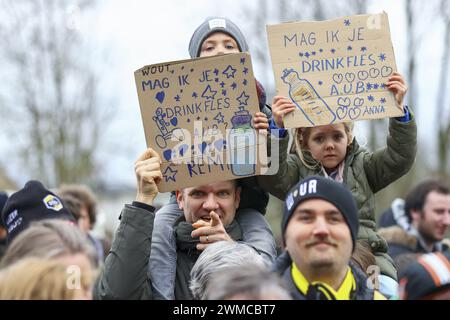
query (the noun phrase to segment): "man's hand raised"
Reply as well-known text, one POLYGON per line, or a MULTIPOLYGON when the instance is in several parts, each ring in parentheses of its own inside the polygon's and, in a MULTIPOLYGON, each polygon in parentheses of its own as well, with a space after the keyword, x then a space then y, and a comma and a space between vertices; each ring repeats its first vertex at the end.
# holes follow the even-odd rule
POLYGON ((160 159, 158 154, 152 149, 148 148, 137 160, 135 163, 135 171, 137 182, 137 192, 136 201, 138 201, 152 206, 154 199, 158 193, 157 183, 162 180, 162 175, 160 167, 160 159))

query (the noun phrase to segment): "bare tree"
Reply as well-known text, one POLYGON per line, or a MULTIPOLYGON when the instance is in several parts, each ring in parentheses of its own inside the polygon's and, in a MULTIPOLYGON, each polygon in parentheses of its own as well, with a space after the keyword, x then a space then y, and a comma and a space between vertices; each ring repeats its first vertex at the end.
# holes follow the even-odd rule
POLYGON ((110 108, 100 108, 99 74, 83 49, 83 39, 71 19, 75 19, 93 6, 93 1, 76 1, 72 10, 65 2, 56 0, 29 0, 7 1, 1 0, 0 37, 3 41, 0 51, 6 66, 3 70, 10 80, 0 91, 3 97, 8 103, 2 107, 5 114, 8 114, 11 142, 15 143, 17 154, 22 160, 24 171, 30 177, 41 179, 50 185, 58 185, 62 182, 90 182, 95 179, 96 167, 95 157, 101 135, 101 126, 112 115, 110 108))
POLYGON ((449 81, 449 70, 450 48, 450 2, 443 0, 441 0, 440 9, 441 16, 444 24, 444 34, 443 36, 444 40, 443 44, 444 46, 442 56, 437 100, 436 117, 435 123, 438 125, 437 136, 438 160, 438 174, 442 176, 449 176, 448 168, 450 141, 450 101, 446 100, 449 81))

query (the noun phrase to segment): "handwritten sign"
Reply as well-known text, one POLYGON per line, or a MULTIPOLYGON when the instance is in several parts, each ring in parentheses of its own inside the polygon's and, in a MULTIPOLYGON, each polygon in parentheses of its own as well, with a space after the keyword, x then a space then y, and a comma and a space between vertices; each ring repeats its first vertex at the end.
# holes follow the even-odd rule
POLYGON ((155 150, 161 156, 163 180, 158 186, 160 192, 164 192, 218 181, 234 179, 259 174, 261 170, 260 160, 265 161, 265 139, 252 128, 253 115, 259 110, 255 83, 250 55, 246 52, 212 57, 170 62, 146 66, 134 72, 147 145, 155 150))
POLYGON ((388 91, 385 85, 389 76, 397 69, 390 34, 387 13, 372 15, 360 15, 319 22, 295 22, 267 26, 270 51, 278 94, 290 98, 298 108, 284 118, 285 128, 306 127, 359 120, 401 116, 403 112, 396 106, 393 94, 388 91))

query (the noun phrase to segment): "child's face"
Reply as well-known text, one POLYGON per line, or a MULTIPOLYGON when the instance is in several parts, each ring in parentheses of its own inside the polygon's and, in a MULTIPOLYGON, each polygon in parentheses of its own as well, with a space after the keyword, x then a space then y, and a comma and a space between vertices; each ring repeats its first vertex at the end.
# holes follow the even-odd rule
POLYGON ((240 51, 236 41, 235 42, 234 38, 227 34, 222 32, 215 32, 205 39, 202 45, 200 52, 200 57, 205 57, 231 53, 239 53, 240 51))
POLYGON ((346 133, 344 124, 340 123, 339 124, 320 126, 311 128, 311 131, 307 141, 307 147, 314 159, 318 161, 327 169, 334 169, 344 160, 349 142, 349 135, 346 133))

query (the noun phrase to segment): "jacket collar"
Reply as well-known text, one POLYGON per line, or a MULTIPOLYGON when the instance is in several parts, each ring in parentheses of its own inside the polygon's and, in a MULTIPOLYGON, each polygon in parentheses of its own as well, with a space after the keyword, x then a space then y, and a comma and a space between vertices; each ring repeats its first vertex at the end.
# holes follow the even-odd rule
POLYGON ((347 267, 347 271, 344 279, 340 287, 336 290, 332 287, 326 283, 315 281, 311 283, 308 281, 294 263, 292 263, 291 268, 291 275, 295 285, 299 291, 309 299, 314 300, 350 300, 355 292, 356 287, 356 283, 355 278, 352 272, 350 267, 347 267))

